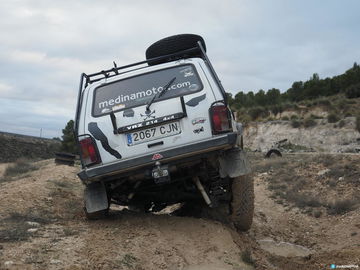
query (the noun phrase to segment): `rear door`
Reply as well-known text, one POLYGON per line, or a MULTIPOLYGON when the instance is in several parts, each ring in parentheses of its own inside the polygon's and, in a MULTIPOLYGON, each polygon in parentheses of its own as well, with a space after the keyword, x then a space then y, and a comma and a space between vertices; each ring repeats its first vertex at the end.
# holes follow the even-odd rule
POLYGON ((211 104, 215 100, 214 95, 203 73, 199 61, 190 62, 176 65, 167 63, 156 68, 149 68, 149 72, 134 72, 126 77, 95 86, 90 91, 88 99, 93 101, 88 103, 87 113, 88 117, 85 123, 85 133, 91 134, 96 140, 103 163, 113 162, 117 160, 124 160, 146 154, 159 152, 166 149, 177 147, 212 137, 208 114, 208 110, 211 104), (117 128, 117 134, 115 134, 111 118, 112 111, 117 128), (165 85, 169 86, 164 90, 165 85))

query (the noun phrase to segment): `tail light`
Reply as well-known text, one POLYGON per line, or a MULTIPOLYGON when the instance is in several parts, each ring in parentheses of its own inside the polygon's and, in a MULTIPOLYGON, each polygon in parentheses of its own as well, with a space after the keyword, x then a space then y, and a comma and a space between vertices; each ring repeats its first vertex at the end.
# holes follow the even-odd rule
POLYGON ((79 140, 81 151, 81 157, 83 166, 88 167, 88 166, 96 164, 101 163, 101 159, 94 141, 91 137, 89 137, 79 140))
POLYGON ((231 121, 231 114, 229 110, 226 105, 222 102, 215 102, 210 108, 210 113, 212 129, 212 133, 215 134, 219 134, 229 132, 232 130, 231 121))

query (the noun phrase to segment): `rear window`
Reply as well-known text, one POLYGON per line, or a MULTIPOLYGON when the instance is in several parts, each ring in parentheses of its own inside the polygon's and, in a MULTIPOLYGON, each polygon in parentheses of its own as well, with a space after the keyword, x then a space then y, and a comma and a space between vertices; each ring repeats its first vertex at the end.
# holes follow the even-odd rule
POLYGON ((154 102, 180 96, 194 93, 202 90, 203 86, 201 82, 194 66, 190 64, 188 64, 160 70, 132 77, 107 84, 96 88, 94 93, 93 114, 94 116, 98 116, 109 113, 112 111, 118 111, 146 104, 154 95, 158 95, 169 82, 175 77, 176 77, 175 81, 170 85, 166 93, 163 94, 161 98, 156 99, 154 102))

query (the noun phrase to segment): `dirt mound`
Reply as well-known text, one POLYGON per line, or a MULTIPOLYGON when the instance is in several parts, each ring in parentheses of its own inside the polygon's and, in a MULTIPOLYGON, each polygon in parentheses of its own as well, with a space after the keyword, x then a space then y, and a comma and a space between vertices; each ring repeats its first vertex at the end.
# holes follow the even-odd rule
POLYGON ((174 269, 190 270, 213 269, 327 269, 332 262, 339 265, 360 264, 360 216, 357 193, 359 195, 359 156, 323 156, 309 155, 286 155, 282 158, 264 160, 261 155, 252 156, 255 172, 255 214, 253 227, 246 233, 239 233, 229 224, 225 224, 212 220, 201 218, 172 216, 168 214, 158 215, 133 212, 112 207, 109 218, 91 222, 86 220, 82 211, 82 198, 83 186, 75 175, 79 168, 60 165, 55 165, 53 160, 42 161, 35 164, 37 169, 30 173, 20 174, 2 183, 1 173, 8 164, 0 166, 0 223, 0 269, 174 269), (345 211, 331 212, 330 203, 341 197, 356 200, 353 205, 345 211), (311 194, 322 203, 317 204, 305 199, 303 204, 284 195, 297 188, 300 194, 311 194), (335 187, 328 183, 334 180, 338 181, 335 187), (315 215, 318 210, 321 214, 315 215))

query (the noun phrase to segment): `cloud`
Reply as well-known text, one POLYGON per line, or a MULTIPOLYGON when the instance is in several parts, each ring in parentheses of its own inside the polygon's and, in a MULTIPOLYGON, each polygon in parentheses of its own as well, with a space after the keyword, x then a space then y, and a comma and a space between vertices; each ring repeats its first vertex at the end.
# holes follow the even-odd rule
POLYGON ((322 77, 331 76, 344 72, 355 61, 359 61, 360 50, 359 46, 360 38, 357 34, 360 24, 357 12, 360 7, 360 3, 355 0, 350 0, 345 3, 333 0, 324 3, 307 0, 298 2, 282 0, 269 1, 229 0, 223 2, 202 0, 198 1, 183 0, 179 2, 162 0, 156 1, 105 0, 101 1, 69 0, 57 1, 5 0, 0 2, 0 114, 0 130, 19 132, 20 125, 26 133, 46 126, 53 134, 61 135, 61 130, 69 119, 73 117, 75 109, 79 79, 81 72, 90 73, 111 67, 114 59, 119 66, 143 60, 146 48, 157 40, 170 35, 181 33, 197 33, 205 37, 209 56, 226 89, 234 94, 239 90, 248 91, 276 87, 284 91, 296 80, 307 80, 315 71, 322 77), (7 121, 5 117, 11 117, 17 121, 7 121))

